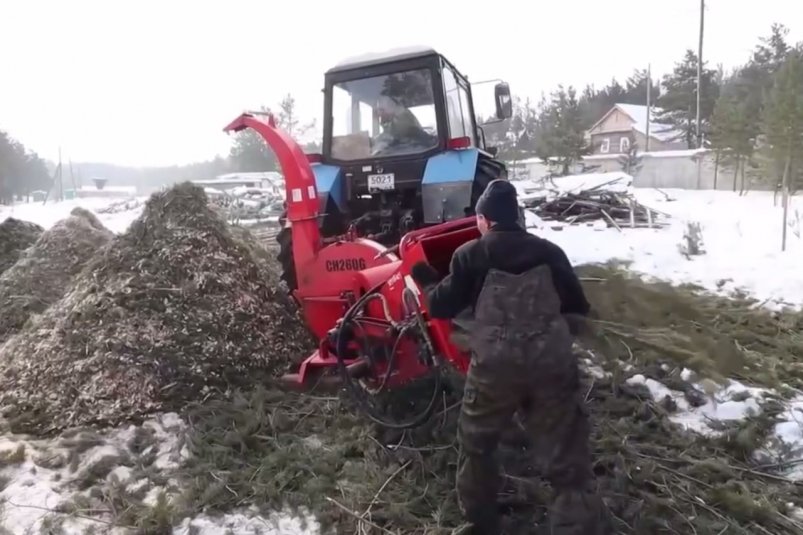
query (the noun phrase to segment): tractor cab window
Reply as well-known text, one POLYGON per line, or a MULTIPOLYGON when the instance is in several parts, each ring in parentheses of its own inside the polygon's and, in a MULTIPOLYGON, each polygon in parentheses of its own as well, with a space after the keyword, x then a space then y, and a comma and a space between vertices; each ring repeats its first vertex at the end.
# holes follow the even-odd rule
POLYGON ((343 82, 334 85, 332 92, 332 136, 331 157, 338 160, 354 160, 420 153, 436 148, 439 143, 431 71, 422 69, 343 82))
POLYGON ((443 72, 443 78, 450 138, 456 138, 467 137, 471 139, 473 144, 475 139, 474 132, 473 123, 470 110, 468 94, 468 89, 465 85, 448 67, 444 67, 443 72))

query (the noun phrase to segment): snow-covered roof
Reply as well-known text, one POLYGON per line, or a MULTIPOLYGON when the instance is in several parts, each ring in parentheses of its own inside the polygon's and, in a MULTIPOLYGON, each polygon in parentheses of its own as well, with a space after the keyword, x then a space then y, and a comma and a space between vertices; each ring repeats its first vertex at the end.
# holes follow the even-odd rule
POLYGON ((525 165, 545 164, 544 160, 538 157, 531 157, 529 158, 528 158, 516 161, 513 163, 525 165))
MULTIPOLYGON (((711 152, 710 149, 688 149, 674 150, 654 151, 646 152, 638 151, 638 157, 657 158, 692 158, 699 155, 711 152)), ((622 156, 622 153, 611 152, 611 153, 585 155, 581 158, 585 161, 600 161, 617 159, 622 156)))
MULTIPOLYGON (((649 136, 662 141, 673 141, 683 137, 683 132, 673 129, 672 126, 656 122, 655 118, 663 112, 661 108, 651 107, 650 113, 649 130, 649 136)), ((633 128, 639 132, 646 135, 646 131, 648 111, 647 106, 617 103, 615 107, 620 109, 624 113, 630 117, 634 122, 633 128)))
POLYGON ((215 179, 222 180, 278 180, 282 179, 282 175, 280 173, 273 171, 267 172, 239 172, 223 174, 216 176, 215 179))
POLYGON ((396 60, 407 59, 439 54, 433 48, 419 45, 389 49, 384 51, 371 52, 347 58, 339 62, 327 72, 333 72, 346 70, 359 67, 364 67, 396 60))
POLYGON ((101 190, 95 186, 81 186, 76 190, 79 192, 109 192, 118 193, 135 194, 137 190, 135 186, 104 186, 101 190))

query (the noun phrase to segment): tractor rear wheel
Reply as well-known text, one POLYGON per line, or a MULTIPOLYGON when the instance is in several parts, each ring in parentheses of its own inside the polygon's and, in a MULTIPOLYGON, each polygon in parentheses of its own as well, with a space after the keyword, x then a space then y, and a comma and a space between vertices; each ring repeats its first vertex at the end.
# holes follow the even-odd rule
POLYGON ((503 163, 497 160, 481 158, 478 162, 477 168, 475 174, 472 190, 471 202, 469 215, 474 215, 474 211, 477 201, 490 182, 496 179, 507 179, 507 173, 503 163))
POLYGON ((292 234, 291 228, 286 225, 287 213, 285 210, 279 218, 280 230, 276 237, 279 247, 279 252, 277 256, 281 268, 280 278, 287 286, 290 293, 297 289, 297 277, 293 257, 292 234))

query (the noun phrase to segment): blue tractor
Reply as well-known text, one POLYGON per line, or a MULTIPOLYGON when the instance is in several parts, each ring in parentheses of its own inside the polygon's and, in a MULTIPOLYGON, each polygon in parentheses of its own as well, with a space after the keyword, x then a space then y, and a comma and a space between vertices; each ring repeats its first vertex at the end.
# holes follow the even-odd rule
MULTIPOLYGON (((496 156, 496 148, 486 146, 484 132, 475 115, 470 82, 443 56, 431 48, 415 48, 365 56, 344 61, 326 72, 322 154, 310 156, 315 175, 320 203, 320 230, 323 238, 335 238, 350 231, 388 246, 398 243, 401 236, 412 230, 472 215, 476 200, 491 180, 508 177, 506 167, 496 156)), ((283 216, 278 237, 283 280, 292 292, 297 286, 290 231, 283 216)), ((498 81, 494 87, 496 122, 512 117, 512 102, 508 84, 498 81)))

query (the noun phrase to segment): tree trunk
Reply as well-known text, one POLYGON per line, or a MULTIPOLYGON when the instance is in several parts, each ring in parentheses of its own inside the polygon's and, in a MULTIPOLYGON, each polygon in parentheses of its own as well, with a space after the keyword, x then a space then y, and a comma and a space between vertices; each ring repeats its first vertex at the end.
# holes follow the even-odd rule
POLYGON ((713 182, 713 188, 715 192, 717 189, 718 172, 719 168, 720 156, 721 152, 718 148, 715 153, 715 166, 713 182))
POLYGON ((787 156, 783 179, 783 215, 782 238, 782 252, 786 250, 787 230, 788 211, 789 199, 789 185, 791 170, 792 155, 790 150, 787 156))
POLYGON ((737 192, 737 185, 739 168, 740 160, 738 156, 737 155, 734 169, 733 182, 733 192, 737 192))
POLYGON ((741 167, 740 188, 740 196, 745 195, 746 195, 745 188, 745 167, 746 161, 744 160, 743 159, 741 167))

